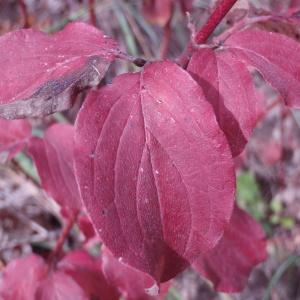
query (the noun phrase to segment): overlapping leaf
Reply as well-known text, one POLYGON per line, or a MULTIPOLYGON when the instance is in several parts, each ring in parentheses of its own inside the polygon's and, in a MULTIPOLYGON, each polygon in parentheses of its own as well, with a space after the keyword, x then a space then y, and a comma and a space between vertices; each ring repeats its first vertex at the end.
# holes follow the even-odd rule
POLYGON ((118 290, 110 285, 106 280, 97 261, 84 251, 73 251, 68 254, 54 267, 46 262, 40 257, 33 255, 12 261, 5 269, 3 273, 3 278, 0 279, 0 298, 7 300, 63 300, 67 299, 82 300, 98 299, 109 300, 119 300, 119 294, 118 290))
POLYGON ((262 261, 266 258, 266 245, 264 232, 260 225, 245 212, 236 206, 233 213, 230 223, 222 238, 216 247, 200 258, 192 265, 203 275, 212 281, 218 291, 230 293, 242 291, 246 284, 250 273, 254 266, 262 261))
POLYGON ((258 110, 257 106, 258 102, 251 76, 245 64, 239 60, 237 56, 227 51, 215 51, 211 49, 199 49, 193 56, 189 64, 188 69, 202 87, 206 97, 213 106, 220 126, 224 132, 230 144, 233 156, 237 155, 242 151, 250 136, 255 125, 258 114, 258 110))
POLYGON ((189 64, 188 69, 192 73, 203 88, 208 99, 213 104, 220 126, 226 135, 231 147, 233 156, 238 155, 243 149, 255 125, 256 120, 259 114, 258 105, 258 99, 253 87, 249 68, 255 68, 261 73, 266 81, 279 91, 287 105, 294 107, 300 107, 300 44, 283 35, 256 29, 246 29, 246 30, 232 34, 222 45, 214 50, 206 49, 200 49, 193 56, 189 64))
POLYGON ((281 95, 286 104, 292 107, 300 107, 300 44, 292 39, 280 34, 254 29, 248 29, 237 33, 228 38, 224 46, 237 56, 240 60, 244 61, 247 65, 255 68, 263 75, 264 79, 272 85, 281 95))
POLYGON ((17 153, 23 149, 28 142, 31 135, 31 126, 28 121, 24 120, 20 120, 8 121, 0 118, 0 163, 4 163, 6 161, 10 159, 17 153))
POLYGON ((168 290, 170 283, 165 283, 158 287, 152 277, 129 266, 123 263, 117 259, 110 253, 108 249, 104 247, 101 252, 102 263, 102 267, 103 273, 109 282, 119 289, 124 299, 129 300, 154 300, 163 299, 168 290), (152 295, 158 293, 159 291, 160 295, 152 295))
POLYGON ((51 35, 30 29, 25 29, 8 33, 0 38, 0 64, 2 68, 0 86, 0 117, 11 119, 33 116, 41 116, 69 108, 72 104, 72 98, 78 91, 88 87, 97 85, 101 80, 114 56, 115 44, 112 40, 105 37, 102 32, 93 27, 83 23, 73 23, 68 25, 61 31, 51 35))
POLYGON ((127 263, 140 270, 149 274, 158 281, 167 281, 187 266, 195 258, 215 245, 221 236, 231 214, 234 196, 235 180, 230 150, 225 138, 216 121, 212 108, 205 99, 201 89, 188 73, 172 62, 159 62, 147 65, 141 73, 123 75, 116 78, 111 86, 107 86, 99 91, 90 93, 80 112, 76 123, 75 154, 76 174, 85 206, 101 238, 115 256, 120 257, 127 263))
POLYGON ((29 150, 30 153, 33 157, 38 170, 39 175, 41 179, 43 188, 59 205, 70 213, 76 213, 80 211, 81 207, 81 200, 78 189, 74 173, 74 168, 73 164, 74 160, 73 156, 74 140, 74 129, 72 125, 62 124, 55 124, 47 130, 43 139, 37 138, 32 138, 30 143, 29 150))

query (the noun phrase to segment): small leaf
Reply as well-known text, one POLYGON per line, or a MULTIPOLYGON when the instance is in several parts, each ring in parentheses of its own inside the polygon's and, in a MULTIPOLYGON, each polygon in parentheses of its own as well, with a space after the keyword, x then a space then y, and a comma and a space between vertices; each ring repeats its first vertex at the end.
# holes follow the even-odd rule
POLYGON ((258 98, 255 91, 251 76, 245 64, 239 60, 238 56, 228 51, 216 51, 209 49, 199 49, 192 57, 188 66, 188 71, 190 71, 203 89, 206 97, 213 106, 219 125, 224 132, 230 145, 233 157, 239 155, 243 150, 250 136, 258 118, 258 98))
POLYGON ((28 142, 31 135, 31 126, 27 120, 20 120, 8 121, 0 118, 0 163, 3 163, 15 156, 19 151, 21 151, 28 142))
POLYGON ((300 108, 300 52, 300 44, 292 39, 280 34, 256 29, 248 29, 232 35, 227 40, 224 47, 233 53, 248 66, 251 66, 255 68, 261 73, 265 80, 271 84, 281 95, 288 106, 300 108))
POLYGON ((93 27, 83 23, 71 23, 60 32, 50 35, 31 29, 24 29, 6 34, 0 38, 0 64, 2 68, 0 87, 0 118, 12 119, 36 116, 42 116, 67 109, 72 105, 72 97, 82 89, 98 85, 105 73, 110 63, 114 58, 113 52, 116 48, 114 41, 105 37, 102 32, 93 27))
POLYGON ((200 254, 212 248, 218 242, 231 215, 234 197, 235 181, 233 162, 228 144, 216 121, 213 110, 204 97, 201 89, 188 73, 172 62, 159 62, 147 65, 141 73, 121 75, 114 80, 113 84, 90 93, 80 112, 76 122, 75 147, 75 169, 82 197, 90 217, 101 238, 114 255, 122 258, 124 262, 150 275, 158 281, 167 281, 181 271, 200 254))
POLYGON ((29 147, 29 151, 34 159, 42 184, 43 189, 63 208, 72 212, 75 213, 79 212, 81 208, 81 201, 74 173, 73 159, 74 129, 72 125, 62 124, 56 124, 48 128, 43 139, 37 138, 32 138, 29 147))
POLYGON ((265 236, 260 224, 255 221, 252 217, 236 206, 233 213, 230 223, 222 238, 215 248, 195 261, 193 265, 201 274, 211 280, 214 284, 216 289, 221 292, 231 293, 236 292, 241 292, 246 285, 250 273, 254 266, 266 259, 266 247, 265 236))

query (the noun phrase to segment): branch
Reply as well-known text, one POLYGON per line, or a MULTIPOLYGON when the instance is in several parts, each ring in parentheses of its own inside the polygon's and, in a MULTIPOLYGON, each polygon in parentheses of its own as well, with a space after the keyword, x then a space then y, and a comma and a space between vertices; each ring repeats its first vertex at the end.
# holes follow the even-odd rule
POLYGON ((19 0, 18 2, 20 10, 21 15, 23 20, 23 27, 25 28, 29 28, 30 26, 29 17, 27 7, 24 1, 25 0, 19 0))
POLYGON ((89 14, 90 22, 93 26, 97 27, 97 20, 95 10, 95 1, 93 0, 89 0, 88 4, 89 14))
POLYGON ((191 56, 195 49, 194 44, 204 44, 222 20, 232 7, 237 1, 238 0, 220 0, 219 3, 214 10, 204 25, 195 35, 195 40, 190 42, 185 50, 181 56, 179 57, 178 62, 181 66, 185 67, 187 64, 191 56))
POLYGON ((73 226, 77 219, 78 213, 74 213, 67 221, 64 227, 63 228, 61 233, 57 241, 56 245, 54 249, 50 255, 48 259, 49 263, 50 261, 49 265, 55 264, 57 259, 61 255, 65 241, 68 237, 73 226))
POLYGON ((167 56, 171 40, 171 18, 164 27, 163 30, 163 36, 160 49, 160 59, 165 59, 167 56))
POLYGON ((196 33, 195 42, 198 44, 202 44, 206 42, 209 37, 213 32, 232 7, 237 1, 238 0, 221 0, 205 24, 197 34, 196 33))

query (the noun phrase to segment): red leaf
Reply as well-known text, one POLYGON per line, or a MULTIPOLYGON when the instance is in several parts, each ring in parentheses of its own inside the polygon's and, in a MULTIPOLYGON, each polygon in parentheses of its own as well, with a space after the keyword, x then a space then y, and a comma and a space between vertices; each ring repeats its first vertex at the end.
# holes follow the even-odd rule
POLYGON ((73 279, 73 278, 64 273, 65 272, 57 271, 55 272, 51 272, 39 285, 37 289, 35 294, 35 298, 31 299, 54 300, 63 300, 67 299, 78 300, 89 300, 90 298, 86 295, 84 291, 73 279))
POLYGON ((192 265, 204 276, 210 279, 214 283, 217 290, 223 292, 229 293, 242 291, 246 284, 250 273, 255 265, 266 259, 266 245, 264 233, 259 223, 257 222, 245 212, 237 207, 235 207, 231 220, 231 221, 222 238, 215 248, 210 251, 199 259, 192 265))
POLYGON ((203 89, 206 97, 213 106, 220 126, 224 132, 229 142, 233 156, 236 156, 242 152, 249 138, 256 123, 259 114, 257 108, 258 102, 251 76, 245 64, 240 61, 238 57, 229 51, 219 50, 221 51, 214 51, 210 49, 200 49, 193 55, 189 64, 188 69, 193 75, 203 89))
POLYGON ((117 257, 122 257, 125 262, 142 271, 148 273, 159 281, 167 281, 187 266, 197 256, 215 245, 221 236, 231 215, 235 186, 235 178, 229 146, 216 121, 211 106, 207 103, 199 86, 185 70, 170 62, 160 62, 147 65, 141 73, 123 75, 116 78, 112 85, 103 88, 99 91, 90 93, 80 112, 76 123, 75 146, 75 169, 82 196, 89 215, 102 240, 117 257))
POLYGON ((0 163, 3 163, 11 158, 20 151, 22 150, 27 143, 31 135, 31 126, 27 120, 18 120, 10 121, 4 120, 0 118, 0 163))
POLYGON ((32 138, 29 148, 29 152, 33 157, 41 179, 43 189, 61 206, 74 213, 78 212, 81 208, 81 199, 79 193, 78 188, 74 174, 73 159, 74 130, 73 126, 65 124, 55 124, 47 130, 43 139, 37 138, 32 138))
POLYGON ((143 12, 145 16, 150 22, 158 25, 162 27, 163 27, 168 23, 172 16, 173 10, 174 0, 144 0, 143 3, 143 12))
POLYGON ((12 261, 5 269, 3 274, 3 278, 0 278, 0 298, 7 300, 31 300, 35 299, 40 300, 63 300, 67 299, 82 300, 96 299, 111 300, 119 300, 119 292, 106 281, 101 269, 101 265, 87 253, 83 251, 74 251, 67 254, 56 266, 49 265, 40 257, 33 255, 12 261))
POLYGON ((155 290, 156 284, 152 277, 129 266, 118 261, 110 252, 107 248, 101 250, 102 256, 102 269, 104 274, 108 281, 119 289, 123 297, 127 300, 144 300, 159 299, 163 299, 168 290, 170 284, 166 283, 161 286, 161 296, 152 296, 146 293, 149 290, 155 290))
MULTIPOLYGON (((117 289, 112 286, 114 282, 107 281, 104 276, 101 269, 101 265, 85 251, 72 251, 58 263, 58 268, 67 274, 72 277, 75 282, 84 290, 86 295, 88 295, 89 299, 93 299, 93 297, 99 297, 96 299, 113 300, 118 300, 120 295, 117 289)), ((133 287, 130 288, 134 289, 133 287)))
POLYGON ((26 256, 28 257, 13 260, 4 270, 2 279, 0 281, 0 299, 11 300, 31 300, 35 299, 35 293, 36 289, 40 282, 47 272, 47 266, 43 260, 43 259, 35 255, 26 256))
POLYGON ((30 29, 25 29, 9 33, 0 38, 0 63, 2 70, 2 75, 0 83, 0 116, 9 119, 46 115, 51 113, 69 108, 72 104, 72 96, 84 88, 97 85, 104 75, 111 61, 114 57, 113 51, 116 47, 114 42, 104 36, 102 32, 91 26, 84 23, 75 23, 67 25, 61 32, 50 35, 30 29))
POLYGON ((252 66, 258 70, 263 75, 264 79, 272 85, 282 96, 287 105, 300 108, 300 101, 299 97, 300 93, 300 47, 299 43, 283 35, 271 32, 267 32, 256 29, 248 29, 237 33, 228 38, 224 46, 233 53, 248 66, 252 66))

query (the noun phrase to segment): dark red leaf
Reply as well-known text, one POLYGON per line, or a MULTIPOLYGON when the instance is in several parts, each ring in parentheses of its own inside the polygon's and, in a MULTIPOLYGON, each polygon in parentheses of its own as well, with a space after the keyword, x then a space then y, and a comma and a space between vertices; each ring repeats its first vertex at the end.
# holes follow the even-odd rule
POLYGON ((151 292, 153 293, 158 292, 159 289, 152 277, 147 274, 137 270, 119 261, 112 255, 108 249, 104 247, 101 252, 102 262, 102 269, 105 276, 109 282, 119 289, 123 297, 127 300, 143 300, 160 299, 164 299, 164 297, 167 292, 170 285, 169 283, 164 283, 160 288, 161 291, 160 296, 150 296, 151 292))
POLYGON ((134 267, 153 276, 158 281, 167 281, 187 266, 195 258, 215 245, 221 236, 232 212, 235 186, 235 176, 230 150, 225 137, 218 126, 211 106, 207 103, 199 86, 185 70, 170 62, 159 62, 147 65, 141 73, 123 75, 116 78, 112 85, 103 88, 99 91, 90 93, 80 112, 76 123, 75 154, 76 174, 83 199, 89 215, 102 240, 115 255, 134 267))
POLYGON ((107 281, 104 276, 101 269, 101 264, 93 258, 85 251, 72 251, 58 263, 58 268, 62 271, 71 276, 74 281, 83 289, 86 295, 88 295, 88 299, 95 299, 114 300, 118 300, 120 295, 118 291, 117 287, 113 287, 113 282, 107 281))
POLYGON ((35 255, 26 256, 28 257, 13 260, 4 270, 2 280, 0 277, 0 299, 7 300, 31 300, 35 299, 35 295, 36 289, 40 282, 47 272, 47 266, 43 259, 35 255))
POLYGON ((259 102, 255 91, 251 76, 245 64, 239 60, 237 56, 229 51, 220 50, 216 51, 209 49, 200 49, 193 55, 189 64, 188 69, 193 75, 203 89, 206 97, 213 106, 216 114, 219 125, 224 132, 229 142, 233 156, 236 156, 242 152, 251 134, 259 115, 257 106, 259 102))
POLYGON ((251 66, 255 68, 263 75, 264 79, 272 85, 282 96, 287 105, 300 108, 300 44, 292 39, 280 34, 254 29, 248 29, 237 33, 228 38, 224 47, 233 53, 248 66, 251 66))
POLYGON ((88 87, 97 85, 104 75, 111 61, 114 57, 113 51, 116 47, 114 41, 105 37, 102 32, 91 26, 84 23, 73 23, 68 25, 60 32, 50 35, 31 29, 25 29, 9 33, 0 38, 0 64, 2 68, 0 86, 0 116, 9 119, 21 118, 31 116, 41 116, 69 108, 72 104, 72 98, 78 91, 88 87))
POLYGON ((65 124, 55 124, 47 130, 43 139, 37 138, 32 138, 29 147, 29 151, 33 158, 37 167, 39 175, 41 179, 43 189, 62 207, 74 213, 78 212, 81 208, 81 199, 79 193, 78 188, 74 174, 73 158, 74 138, 74 130, 73 126, 65 124))
POLYGON ((214 283, 215 287, 218 291, 229 293, 242 291, 246 284, 250 273, 255 265, 266 259, 266 245, 264 233, 259 223, 257 222, 245 212, 237 207, 235 207, 230 223, 222 238, 216 247, 200 258, 192 265, 203 275, 208 278, 214 283))
POLYGON ((0 118, 0 163, 3 163, 11 158, 20 151, 21 151, 28 142, 31 135, 31 126, 27 120, 20 120, 8 121, 0 118))

